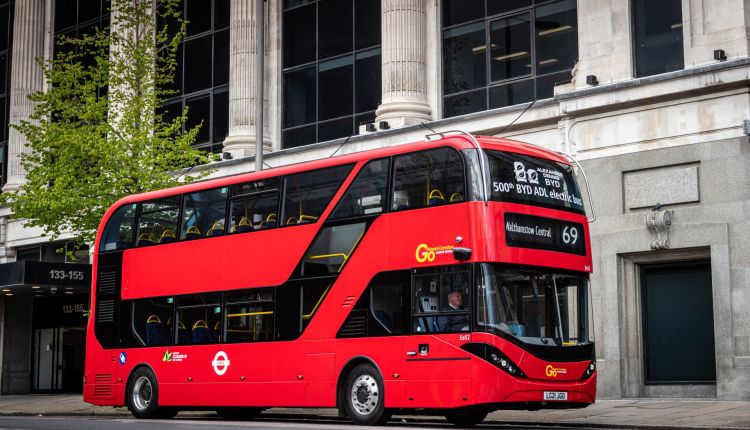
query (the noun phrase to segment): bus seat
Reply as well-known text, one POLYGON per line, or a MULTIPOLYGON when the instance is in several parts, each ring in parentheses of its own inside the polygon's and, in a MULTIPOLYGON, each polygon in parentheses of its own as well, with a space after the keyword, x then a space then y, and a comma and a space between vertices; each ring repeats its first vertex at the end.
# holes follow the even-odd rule
POLYGON ((210 343, 213 342, 213 337, 205 321, 203 320, 199 320, 194 323, 192 330, 192 340, 194 344, 210 343))
POLYGON ((268 215, 264 221, 260 223, 259 228, 272 228, 277 226, 277 217, 276 213, 272 213, 268 215))
POLYGON ((170 343, 166 329, 157 315, 152 314, 147 318, 146 327, 146 339, 145 341, 147 346, 159 346, 166 345, 170 343))
POLYGON ((174 232, 170 229, 165 229, 167 230, 164 230, 160 238, 159 244, 160 243, 169 243, 174 242, 177 240, 174 232))
POLYGON ((142 233, 138 238, 136 245, 139 246, 146 245, 150 245, 154 244, 154 243, 153 239, 149 233, 142 233))
POLYGON ((214 222, 211 227, 207 233, 207 236, 215 236, 222 235, 224 232, 224 221, 223 219, 219 219, 214 222))
POLYGON ((238 223, 234 228, 234 232, 248 232, 254 230, 252 223, 248 217, 244 216, 243 216, 238 223))
POLYGON ((449 199, 450 202, 460 202, 464 201, 464 197, 459 193, 452 193, 449 199))
POLYGON ((294 225, 298 223, 298 219, 296 217, 292 216, 293 217, 289 217, 286 222, 286 225, 294 225))
POLYGON ((189 227, 185 235, 185 239, 194 239, 198 238, 202 236, 199 229, 196 225, 192 225, 194 226, 189 227))
POLYGON ((440 190, 436 189, 434 189, 429 193, 428 198, 427 206, 431 206, 443 204, 445 203, 445 199, 443 194, 440 190))

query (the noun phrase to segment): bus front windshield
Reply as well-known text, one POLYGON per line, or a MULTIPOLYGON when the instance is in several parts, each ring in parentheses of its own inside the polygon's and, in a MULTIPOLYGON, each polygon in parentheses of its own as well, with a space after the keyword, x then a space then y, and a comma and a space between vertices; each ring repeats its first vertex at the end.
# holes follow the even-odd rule
POLYGON ((517 269, 505 265, 484 263, 480 265, 480 271, 477 276, 476 321, 478 330, 490 332, 503 336, 511 336, 529 344, 568 346, 587 343, 593 340, 589 332, 589 305, 588 282, 586 278, 548 271, 517 269))

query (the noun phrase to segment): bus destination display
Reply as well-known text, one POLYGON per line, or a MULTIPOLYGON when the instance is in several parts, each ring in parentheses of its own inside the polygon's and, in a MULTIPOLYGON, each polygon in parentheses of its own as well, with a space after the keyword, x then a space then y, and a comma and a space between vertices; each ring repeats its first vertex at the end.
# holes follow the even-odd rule
POLYGON ((510 246, 555 251, 582 255, 586 253, 583 225, 579 223, 514 213, 506 213, 504 219, 506 238, 506 244, 510 246))

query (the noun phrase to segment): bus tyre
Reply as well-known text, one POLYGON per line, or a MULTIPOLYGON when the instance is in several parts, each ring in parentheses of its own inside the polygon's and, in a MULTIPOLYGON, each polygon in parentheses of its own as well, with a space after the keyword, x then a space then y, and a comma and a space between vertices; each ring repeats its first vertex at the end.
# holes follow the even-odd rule
POLYGON ((140 367, 132 373, 127 385, 126 396, 126 404, 128 408, 135 417, 140 419, 159 418, 172 418, 177 414, 177 410, 173 408, 159 408, 157 403, 158 395, 158 387, 155 375, 149 368, 144 367, 140 367))
POLYGON ((384 404, 384 386, 382 378, 378 371, 370 364, 359 364, 351 370, 346 379, 344 398, 346 414, 355 424, 362 425, 383 425, 390 417, 390 412, 385 409, 384 404))
POLYGON ((482 422, 488 413, 486 410, 469 409, 445 414, 447 421, 459 427, 472 427, 482 422))

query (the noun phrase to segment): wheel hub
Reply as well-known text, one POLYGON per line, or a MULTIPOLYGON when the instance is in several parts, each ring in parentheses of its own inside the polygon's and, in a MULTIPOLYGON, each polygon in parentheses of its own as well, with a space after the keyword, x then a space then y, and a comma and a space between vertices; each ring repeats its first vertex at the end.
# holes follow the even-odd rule
POLYGON ((137 409, 141 411, 147 409, 151 401, 152 395, 152 388, 151 383, 147 377, 143 376, 137 379, 134 385, 133 392, 133 406, 137 409))

